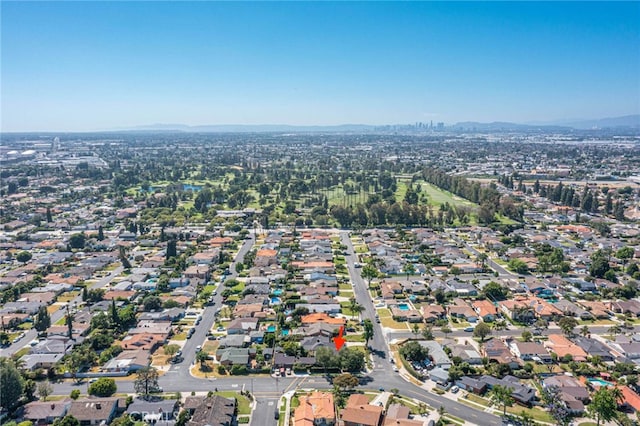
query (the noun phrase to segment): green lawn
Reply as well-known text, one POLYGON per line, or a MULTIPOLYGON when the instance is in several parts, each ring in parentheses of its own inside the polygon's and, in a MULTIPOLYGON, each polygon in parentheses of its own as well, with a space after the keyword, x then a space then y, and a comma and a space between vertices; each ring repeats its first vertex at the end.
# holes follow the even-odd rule
POLYGON ((347 342, 359 342, 364 343, 365 341, 363 334, 351 334, 344 336, 344 337, 347 342))
MULTIPOLYGON (((507 412, 516 415, 520 415, 523 411, 530 415, 533 419, 542 422, 554 424, 556 422, 553 418, 548 412, 535 408, 525 408, 521 406, 514 405, 513 407, 507 407, 507 412)), ((500 409, 500 412, 502 407, 495 407, 500 409)))
POLYGON ((478 404, 487 407, 491 406, 491 402, 486 399, 474 394, 469 393, 463 398, 478 404))
POLYGON ((422 182, 420 183, 422 190, 422 192, 427 194, 428 199, 430 204, 438 207, 443 204, 448 203, 454 206, 460 205, 464 205, 470 207, 477 207, 476 204, 455 195, 447 191, 441 189, 429 183, 422 182))
POLYGON ((227 398, 236 398, 238 402, 238 415, 247 415, 251 414, 250 402, 248 398, 242 395, 237 392, 229 391, 221 391, 219 392, 214 392, 214 394, 227 398))
POLYGON ((352 290, 352 286, 350 282, 345 282, 347 283, 339 283, 338 287, 339 287, 340 290, 352 290))

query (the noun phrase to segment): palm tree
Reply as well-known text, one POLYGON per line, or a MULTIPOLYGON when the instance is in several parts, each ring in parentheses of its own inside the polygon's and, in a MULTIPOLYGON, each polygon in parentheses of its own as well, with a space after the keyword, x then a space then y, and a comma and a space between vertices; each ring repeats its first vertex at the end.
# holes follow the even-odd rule
POLYGON ((479 264, 482 268, 483 272, 486 267, 486 262, 488 258, 488 255, 485 253, 479 253, 477 256, 477 264, 479 264))
POLYGON ((590 331, 587 325, 585 325, 581 328, 581 332, 580 332, 583 337, 587 337, 590 333, 590 331))
POLYGON ((622 329, 620 325, 616 324, 616 325, 611 326, 608 330, 610 334, 614 337, 622 332, 622 329))
POLYGON ((365 310, 365 307, 362 305, 358 303, 356 303, 356 305, 349 307, 351 308, 352 316, 352 317, 356 317, 357 316, 365 310))
POLYGON ((445 336, 446 339, 447 337, 447 335, 452 331, 450 327, 447 325, 443 325, 440 330, 445 336))
POLYGON ((493 403, 499 405, 503 405, 503 416, 506 416, 506 410, 507 406, 511 406, 514 401, 512 395, 513 389, 505 386, 499 385, 495 385, 491 390, 490 398, 493 403))

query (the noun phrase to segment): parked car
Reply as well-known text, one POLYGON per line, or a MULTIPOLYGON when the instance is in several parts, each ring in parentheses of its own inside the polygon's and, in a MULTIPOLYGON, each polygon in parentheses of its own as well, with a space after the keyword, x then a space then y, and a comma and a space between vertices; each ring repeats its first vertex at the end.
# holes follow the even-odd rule
POLYGON ((474 331, 474 327, 467 327, 463 330, 466 332, 472 332, 474 331))
POLYGON ((451 388, 451 392, 453 393, 457 393, 458 392, 460 388, 458 386, 454 386, 451 388))

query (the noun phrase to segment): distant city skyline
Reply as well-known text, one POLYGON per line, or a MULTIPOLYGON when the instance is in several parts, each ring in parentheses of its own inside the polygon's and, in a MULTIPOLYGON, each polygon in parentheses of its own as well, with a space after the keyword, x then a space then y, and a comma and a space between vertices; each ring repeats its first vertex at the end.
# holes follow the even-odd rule
POLYGON ((223 124, 246 125, 282 124, 312 126, 351 124, 379 125, 422 122, 454 123, 463 121, 533 123, 606 118, 640 113, 640 2, 324 2, 12 2, 1 2, 0 130, 4 132, 31 131, 103 131, 163 123, 178 123, 190 126, 223 124))

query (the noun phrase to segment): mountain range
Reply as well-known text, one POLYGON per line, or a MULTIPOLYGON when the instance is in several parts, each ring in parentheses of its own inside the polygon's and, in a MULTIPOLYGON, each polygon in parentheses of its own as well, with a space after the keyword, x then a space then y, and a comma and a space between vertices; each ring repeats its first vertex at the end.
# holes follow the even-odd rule
MULTIPOLYGON (((236 124, 200 125, 192 126, 181 124, 170 124, 158 123, 149 125, 143 125, 132 128, 118 129, 120 131, 153 131, 168 132, 172 131, 183 132, 317 132, 371 132, 383 129, 390 130, 397 126, 401 128, 409 127, 403 124, 387 126, 379 126, 359 124, 325 125, 311 126, 268 124, 250 125, 236 124)), ((640 114, 587 120, 582 119, 574 120, 561 120, 550 122, 517 123, 509 122, 491 122, 487 123, 468 121, 446 126, 447 130, 503 131, 533 131, 537 130, 556 131, 576 129, 600 129, 623 128, 640 129, 640 114)))

